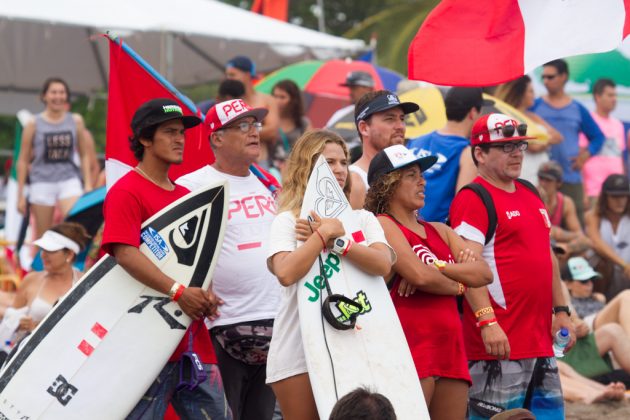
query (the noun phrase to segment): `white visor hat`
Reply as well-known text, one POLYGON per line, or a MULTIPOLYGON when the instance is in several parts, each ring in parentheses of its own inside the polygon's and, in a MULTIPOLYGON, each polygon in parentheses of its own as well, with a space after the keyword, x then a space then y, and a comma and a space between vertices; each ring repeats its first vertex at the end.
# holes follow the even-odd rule
POLYGON ((48 230, 37 240, 33 243, 44 250, 49 252, 53 252, 64 249, 68 249, 72 251, 77 255, 80 251, 80 247, 78 243, 54 231, 48 230))

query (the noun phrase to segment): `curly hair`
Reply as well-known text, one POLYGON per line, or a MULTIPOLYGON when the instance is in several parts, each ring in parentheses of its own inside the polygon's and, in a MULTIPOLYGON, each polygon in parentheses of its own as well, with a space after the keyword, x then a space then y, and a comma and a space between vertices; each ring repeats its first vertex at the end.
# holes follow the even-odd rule
MULTIPOLYGON (((331 131, 320 129, 307 131, 299 138, 295 144, 287 160, 286 174, 283 178, 283 189, 278 199, 279 203, 279 212, 286 211, 291 211, 296 217, 302 206, 305 190, 314 165, 328 143, 332 143, 337 144, 342 147, 345 156, 349 161, 349 153, 345 141, 338 134, 331 131)), ((348 173, 345 186, 343 190, 347 198, 351 187, 350 177, 348 173)))
POLYGON ((367 193, 365 200, 364 208, 376 215, 377 215, 389 212, 389 204, 392 196, 396 190, 402 178, 402 171, 398 170, 384 175, 377 179, 370 187, 367 193))
POLYGON ((128 138, 129 142, 130 149, 133 153, 135 158, 139 161, 142 161, 144 152, 144 145, 140 141, 141 137, 142 138, 153 141, 154 136, 160 124, 156 124, 151 126, 143 128, 139 133, 132 136, 128 138))

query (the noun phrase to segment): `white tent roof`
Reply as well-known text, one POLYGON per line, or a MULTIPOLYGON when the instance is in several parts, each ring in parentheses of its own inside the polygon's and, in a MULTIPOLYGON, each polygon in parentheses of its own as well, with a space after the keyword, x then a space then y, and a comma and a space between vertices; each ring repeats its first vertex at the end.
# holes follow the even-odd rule
POLYGON ((363 41, 343 39, 265 17, 213 0, 110 0, 106 1, 84 0, 4 0, 0 4, 0 113, 14 112, 16 107, 38 108, 37 93, 48 76, 58 76, 67 80, 73 92, 88 94, 93 91, 106 88, 108 64, 107 42, 97 35, 106 31, 118 35, 177 87, 221 79, 224 64, 235 55, 247 55, 256 62, 258 71, 268 71, 293 62, 309 58, 323 59, 351 55, 364 47, 363 41))

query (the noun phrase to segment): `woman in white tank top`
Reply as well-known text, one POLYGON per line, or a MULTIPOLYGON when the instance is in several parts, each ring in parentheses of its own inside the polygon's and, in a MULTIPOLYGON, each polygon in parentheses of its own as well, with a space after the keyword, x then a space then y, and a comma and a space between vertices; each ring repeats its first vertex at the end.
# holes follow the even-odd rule
POLYGON ((85 246, 89 237, 83 226, 76 223, 64 222, 46 231, 42 237, 34 242, 41 250, 41 254, 44 270, 39 272, 32 272, 25 276, 18 289, 12 306, 17 309, 27 307, 26 315, 20 319, 18 330, 18 336, 23 335, 33 330, 48 313, 59 299, 66 294, 78 280, 81 274, 73 266, 77 255, 85 246))

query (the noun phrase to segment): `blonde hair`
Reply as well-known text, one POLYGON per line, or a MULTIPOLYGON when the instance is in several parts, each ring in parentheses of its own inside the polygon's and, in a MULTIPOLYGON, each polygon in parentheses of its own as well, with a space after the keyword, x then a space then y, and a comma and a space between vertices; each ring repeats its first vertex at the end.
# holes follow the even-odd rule
MULTIPOLYGON (((283 178, 283 188, 278 200, 279 202, 279 212, 286 211, 290 211, 297 216, 302 206, 305 190, 314 165, 327 144, 332 143, 337 144, 342 147, 345 156, 349 161, 349 153, 344 140, 338 134, 327 130, 319 129, 308 131, 301 136, 295 144, 288 158, 287 163, 286 174, 283 178)), ((351 183, 349 173, 343 190, 347 198, 350 191, 351 183)))
POLYGON ((370 187, 366 195, 364 208, 376 215, 387 213, 389 210, 389 204, 392 196, 396 190, 402 178, 402 170, 396 170, 378 178, 370 187))

